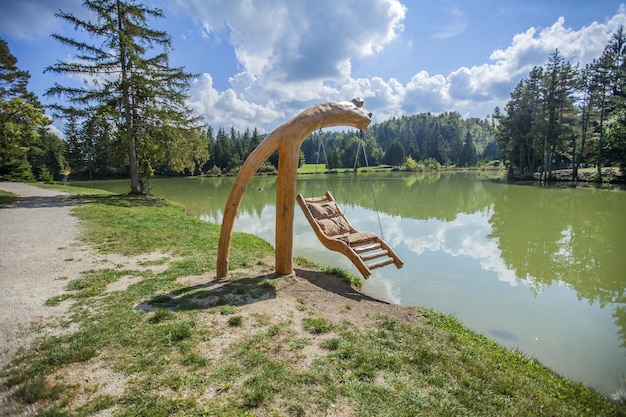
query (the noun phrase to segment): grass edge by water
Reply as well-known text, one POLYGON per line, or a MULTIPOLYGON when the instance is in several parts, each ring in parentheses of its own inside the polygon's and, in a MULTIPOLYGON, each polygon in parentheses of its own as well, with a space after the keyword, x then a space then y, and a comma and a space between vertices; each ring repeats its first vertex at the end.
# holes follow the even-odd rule
POLYGON ((213 269, 219 227, 185 216, 180 205, 156 198, 94 194, 91 188, 75 211, 86 231, 84 240, 101 251, 135 255, 157 250, 168 255, 155 262, 166 265, 161 272, 120 268, 87 271, 80 279, 69 283, 67 294, 48 303, 73 302, 68 319, 60 325, 78 329, 64 335, 41 338, 32 349, 23 351, 5 375, 19 402, 36 407, 41 415, 87 415, 111 408, 118 415, 323 415, 332 410, 340 410, 342 415, 557 415, 626 415, 626 408, 573 381, 562 378, 520 352, 509 350, 461 325, 455 318, 430 310, 419 309, 421 320, 407 324, 383 315, 375 317, 369 325, 359 328, 349 321, 350 311, 346 310, 346 320, 337 321, 310 307, 305 295, 297 297, 294 311, 276 320, 269 312, 247 314, 244 305, 279 292, 286 279, 274 276, 263 259, 273 251, 267 242, 245 234, 234 235, 231 257, 234 278, 206 303, 206 286, 183 288, 177 280, 186 276, 205 276, 213 269), (68 379, 68 369, 95 364, 123 376, 125 386, 122 395, 101 394, 94 387, 68 379), (210 351, 218 340, 237 336, 238 344, 216 356, 210 351), (108 292, 106 286, 132 275, 140 280, 122 291, 108 292), (139 310, 130 307, 148 299, 151 309, 139 310), (311 349, 318 354, 312 358, 303 358, 311 349), (302 370, 301 361, 311 364, 302 370))

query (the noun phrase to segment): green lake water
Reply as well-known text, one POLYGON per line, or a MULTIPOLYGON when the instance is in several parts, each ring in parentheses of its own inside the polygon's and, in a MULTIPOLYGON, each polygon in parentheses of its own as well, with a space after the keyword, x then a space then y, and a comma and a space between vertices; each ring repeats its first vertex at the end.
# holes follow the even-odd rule
MULTIPOLYGON (((354 227, 380 233, 406 263, 400 271, 392 266, 376 270, 362 289, 371 296, 401 305, 430 307, 455 316, 469 327, 509 347, 519 349, 560 373, 609 395, 626 394, 626 192, 612 189, 553 187, 507 184, 481 173, 404 174, 400 173, 355 175, 307 175, 298 177, 298 192, 309 198, 331 190, 354 227)), ((189 214, 220 225, 224 207, 235 177, 154 179, 152 193, 184 204, 189 214)), ((274 243, 276 177, 255 177, 243 198, 234 230, 248 232, 274 243)), ((302 256, 321 264, 341 267, 359 274, 350 262, 340 254, 326 250, 319 242, 296 204, 294 232, 294 256, 302 256)), ((123 193, 129 190, 128 180, 72 183, 123 193)))

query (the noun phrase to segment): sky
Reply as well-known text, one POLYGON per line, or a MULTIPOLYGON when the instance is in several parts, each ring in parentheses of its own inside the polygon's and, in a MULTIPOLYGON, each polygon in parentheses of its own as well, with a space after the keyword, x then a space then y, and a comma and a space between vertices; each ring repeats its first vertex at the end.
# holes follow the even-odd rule
MULTIPOLYGON (((543 65, 556 48, 569 63, 584 65, 599 57, 610 38, 621 25, 626 25, 626 6, 619 1, 607 0, 403 0, 143 0, 146 6, 162 9, 165 18, 149 22, 151 27, 167 31, 172 38, 171 67, 181 67, 195 75, 189 91, 189 107, 213 128, 258 129, 266 134, 307 108, 319 103, 362 97, 374 123, 427 111, 434 114, 456 111, 464 117, 487 118, 497 106, 503 109, 515 86, 535 66, 543 65)), ((81 0, 3 0, 0 4, 0 37, 7 42, 19 68, 30 72, 29 90, 34 92, 45 106, 57 99, 44 96, 45 91, 56 83, 68 85, 75 81, 63 75, 44 73, 45 68, 59 61, 73 61, 76 51, 50 38, 52 33, 70 36, 85 36, 54 15, 59 10, 89 19, 81 0)), ((62 120, 53 122, 62 131, 62 120)))

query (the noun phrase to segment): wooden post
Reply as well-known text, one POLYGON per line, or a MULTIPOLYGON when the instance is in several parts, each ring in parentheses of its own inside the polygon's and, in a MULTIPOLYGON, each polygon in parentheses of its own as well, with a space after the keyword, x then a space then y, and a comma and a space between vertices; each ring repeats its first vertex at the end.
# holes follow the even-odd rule
POLYGON ((216 274, 217 279, 228 277, 230 248, 234 223, 242 197, 251 180, 259 168, 275 151, 279 151, 279 160, 276 201, 276 213, 275 266, 277 274, 288 275, 293 273, 292 261, 294 209, 296 193, 297 173, 300 145, 311 132, 324 127, 337 126, 350 126, 363 130, 371 123, 371 114, 362 107, 363 101, 355 99, 351 102, 332 102, 316 105, 306 110, 277 128, 249 155, 239 172, 226 204, 218 246, 216 274))

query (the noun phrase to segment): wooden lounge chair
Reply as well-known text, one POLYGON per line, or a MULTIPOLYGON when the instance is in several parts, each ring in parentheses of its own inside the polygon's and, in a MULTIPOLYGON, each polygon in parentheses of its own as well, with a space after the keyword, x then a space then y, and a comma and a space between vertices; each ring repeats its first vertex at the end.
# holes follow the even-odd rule
POLYGON ((305 199, 300 193, 296 199, 305 216, 314 230, 318 238, 326 248, 342 253, 350 259, 365 279, 369 278, 373 270, 393 263, 398 268, 403 267, 403 262, 391 248, 377 235, 371 232, 359 232, 349 222, 329 191, 325 196, 305 199))

